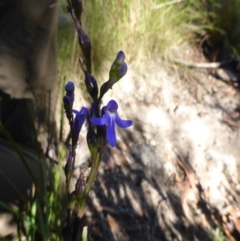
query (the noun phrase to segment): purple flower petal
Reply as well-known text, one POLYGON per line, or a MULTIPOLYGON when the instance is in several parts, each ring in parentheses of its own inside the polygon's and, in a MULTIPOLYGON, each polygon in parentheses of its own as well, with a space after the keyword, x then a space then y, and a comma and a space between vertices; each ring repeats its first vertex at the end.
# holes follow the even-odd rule
POLYGON ((84 107, 82 107, 80 111, 72 110, 72 111, 75 115, 75 117, 73 123, 73 135, 72 142, 73 140, 73 145, 76 145, 80 131, 85 120, 87 115, 88 109, 84 107))
POLYGON ((91 123, 95 125, 106 125, 108 123, 108 119, 107 115, 102 116, 104 117, 98 118, 94 117, 90 118, 91 123))
POLYGON ((107 105, 107 109, 110 110, 115 110, 115 112, 118 108, 118 105, 116 101, 114 100, 110 100, 107 105))
POLYGON ((80 114, 86 114, 88 112, 88 108, 84 107, 82 107, 80 111, 80 114))
POLYGON ((88 109, 84 107, 83 106, 79 112, 75 110, 71 111, 76 114, 76 115, 74 119, 73 125, 74 129, 78 131, 78 128, 80 132, 80 130, 86 118, 86 117, 88 110, 88 109))
POLYGON ((115 127, 115 123, 114 118, 112 118, 110 117, 108 121, 107 130, 107 140, 109 144, 113 147, 116 145, 116 140, 115 127))
POLYGON ((66 92, 70 92, 70 93, 74 92, 75 88, 74 83, 70 81, 65 85, 65 90, 66 92))
POLYGON ((75 116, 84 115, 88 112, 88 109, 85 107, 82 107, 80 111, 74 110, 73 108, 72 112, 75 114, 77 115, 75 116))
POLYGON ((132 125, 132 121, 130 120, 124 120, 120 119, 120 118, 116 112, 115 119, 115 121, 118 126, 122 128, 126 128, 132 125))
POLYGON ((130 120, 121 120, 117 113, 118 105, 116 101, 114 100, 110 100, 107 105, 107 106, 104 107, 102 112, 104 112, 103 116, 100 118, 95 118, 97 117, 90 118, 91 123, 95 124, 96 125, 106 125, 106 138, 108 142, 112 147, 116 146, 116 141, 115 126, 115 122, 119 127, 124 128, 126 128, 132 125, 132 121, 130 120))

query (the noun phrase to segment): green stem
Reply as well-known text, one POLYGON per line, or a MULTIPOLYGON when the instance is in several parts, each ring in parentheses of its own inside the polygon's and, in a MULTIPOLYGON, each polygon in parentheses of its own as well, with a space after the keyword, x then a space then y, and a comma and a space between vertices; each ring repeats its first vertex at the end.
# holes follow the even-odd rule
MULTIPOLYGON (((78 216, 80 219, 84 215, 84 211, 86 203, 87 198, 94 181, 97 174, 98 170, 101 160, 105 147, 104 143, 99 145, 97 145, 96 149, 97 149, 93 155, 92 153, 91 162, 92 164, 90 174, 89 174, 87 183, 82 195, 81 200, 81 201, 79 204, 78 216)), ((101 143, 102 139, 100 137, 98 140, 98 143, 101 143)))

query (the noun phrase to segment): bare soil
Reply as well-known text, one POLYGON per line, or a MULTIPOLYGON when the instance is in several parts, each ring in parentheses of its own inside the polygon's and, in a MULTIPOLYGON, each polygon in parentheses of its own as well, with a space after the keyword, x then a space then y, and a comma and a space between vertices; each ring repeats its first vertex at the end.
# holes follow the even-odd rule
MULTIPOLYGON (((166 66, 159 60, 155 59, 147 62, 130 63, 127 76, 122 79, 104 99, 104 104, 113 97, 119 104, 119 113, 122 119, 133 119, 133 127, 123 130, 117 130, 118 145, 114 148, 108 148, 102 162, 97 179, 91 191, 86 212, 86 217, 89 234, 89 240, 119 241, 136 240, 152 241, 203 240, 223 240, 221 233, 225 235, 227 240, 240 240, 240 186, 239 182, 240 156, 239 128, 240 124, 240 95, 236 78, 233 86, 231 79, 224 82, 216 77, 216 70, 226 72, 226 69, 191 68, 183 68, 176 65, 166 66)), ((187 51, 182 54, 181 58, 190 60, 194 62, 208 62, 195 50, 187 51)), ((239 73, 237 67, 234 73, 239 73)))

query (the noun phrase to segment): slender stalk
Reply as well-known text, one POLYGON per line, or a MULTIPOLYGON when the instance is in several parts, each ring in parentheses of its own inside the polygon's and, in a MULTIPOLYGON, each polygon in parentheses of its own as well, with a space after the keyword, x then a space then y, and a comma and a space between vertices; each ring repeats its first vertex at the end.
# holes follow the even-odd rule
MULTIPOLYGON (((92 164, 90 174, 89 174, 87 183, 82 195, 81 201, 79 205, 78 216, 80 218, 82 218, 84 214, 84 211, 86 203, 87 198, 96 176, 98 172, 99 167, 101 160, 105 147, 105 145, 101 145, 98 151, 96 151, 91 161, 92 161, 92 164)), ((99 142, 100 141, 103 139, 99 138, 99 142)))

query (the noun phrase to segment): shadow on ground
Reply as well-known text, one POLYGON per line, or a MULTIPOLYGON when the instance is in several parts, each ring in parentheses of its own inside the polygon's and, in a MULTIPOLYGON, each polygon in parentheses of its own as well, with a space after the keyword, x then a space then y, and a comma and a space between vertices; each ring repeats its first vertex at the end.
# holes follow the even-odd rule
POLYGON ((86 213, 88 221, 90 235, 89 240, 95 241, 99 240, 112 241, 127 240, 131 241, 148 240, 155 241, 159 240, 163 241, 172 240, 212 240, 211 233, 199 225, 191 224, 187 219, 182 208, 181 201, 181 196, 178 190, 167 184, 167 178, 163 172, 161 153, 156 153, 153 147, 145 143, 144 137, 141 134, 141 126, 135 126, 138 135, 137 139, 129 132, 125 132, 117 148, 113 149, 108 149, 101 166, 99 174, 94 186, 88 202, 88 209, 86 213), (130 149, 124 144, 124 143, 129 143, 130 149))

